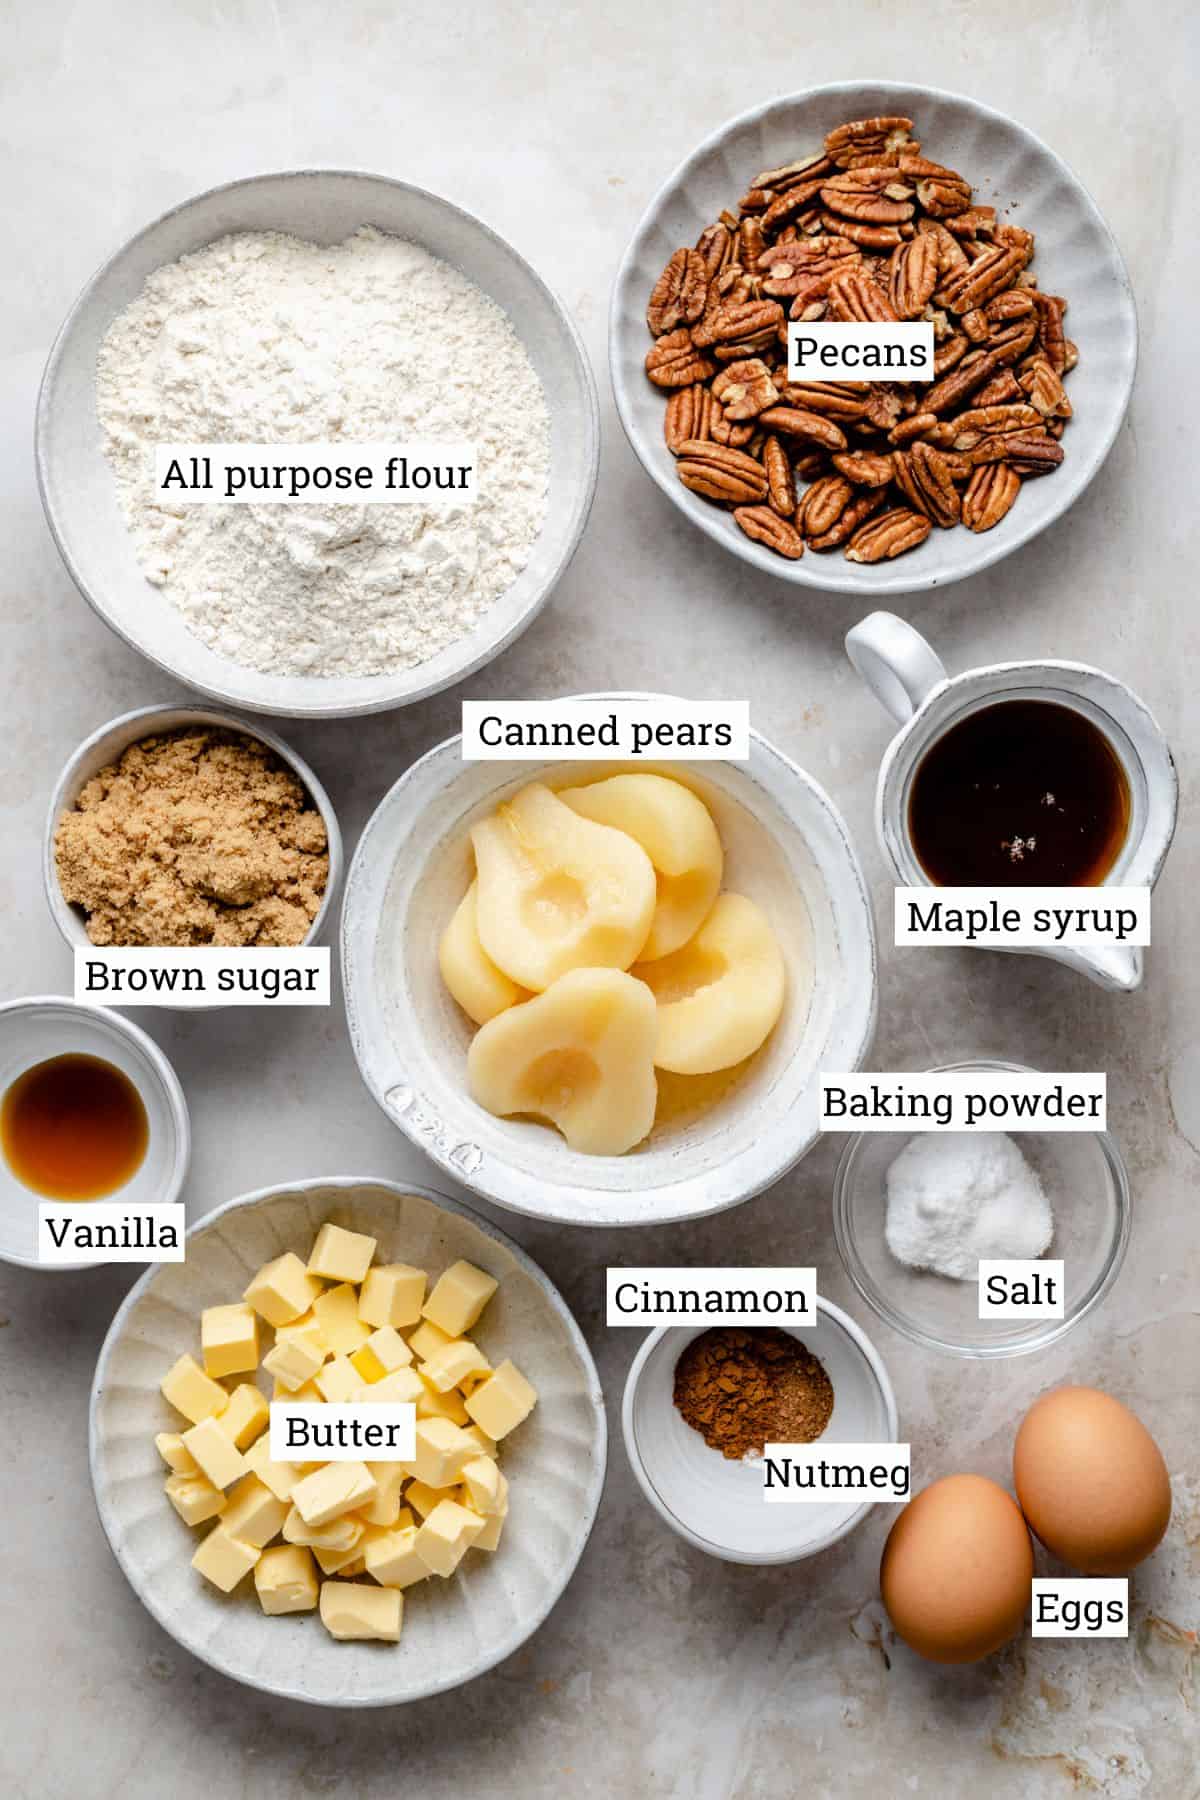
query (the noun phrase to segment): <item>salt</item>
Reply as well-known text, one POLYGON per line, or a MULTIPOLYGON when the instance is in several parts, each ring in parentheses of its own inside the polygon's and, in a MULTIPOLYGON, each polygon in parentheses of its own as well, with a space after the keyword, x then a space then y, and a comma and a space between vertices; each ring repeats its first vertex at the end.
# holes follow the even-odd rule
POLYGON ((885 1180, 887 1199, 885 1234, 890 1253, 907 1266, 927 1269, 958 1280, 976 1280, 979 1260, 1024 1260, 1042 1256, 1053 1237, 1053 1215, 1039 1178, 1010 1136, 1000 1133, 922 1133, 914 1136, 888 1167, 885 1180))

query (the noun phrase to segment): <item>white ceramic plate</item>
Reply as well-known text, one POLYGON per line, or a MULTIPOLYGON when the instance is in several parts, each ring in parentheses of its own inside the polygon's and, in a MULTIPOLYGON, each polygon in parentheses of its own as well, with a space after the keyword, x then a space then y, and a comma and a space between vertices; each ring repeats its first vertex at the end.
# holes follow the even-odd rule
POLYGON ((264 712, 296 716, 346 717, 408 704, 455 683, 491 661, 531 623, 564 572, 583 532, 594 489, 600 451, 595 383, 579 335, 562 305, 528 264, 488 226, 444 199, 403 182, 355 171, 302 170, 253 177, 211 190, 176 207, 135 236, 89 282, 62 327, 47 364, 37 412, 36 455, 41 494, 51 530, 76 585, 109 626, 159 667, 214 699, 264 712), (544 386, 551 417, 551 478, 546 522, 523 572, 468 635, 416 668, 380 676, 329 679, 268 674, 242 667, 217 654, 188 631, 179 612, 144 579, 120 510, 113 477, 103 455, 93 392, 98 349, 113 318, 138 295, 152 271, 231 232, 276 229, 326 244, 340 241, 365 222, 418 243, 465 273, 507 313, 544 386))
POLYGON ((698 527, 742 559, 779 579, 822 589, 875 596, 905 593, 947 584, 992 565, 1046 528, 1084 491, 1112 446, 1129 402, 1137 356, 1136 313, 1127 271, 1114 239, 1086 189, 1056 154, 1022 125, 966 96, 898 83, 837 83, 777 99, 739 115, 706 139, 673 173, 651 202, 619 267, 610 314, 610 367, 617 408, 628 439, 648 473, 698 527), (1064 436, 1065 460, 1052 475, 1025 483, 1013 511, 993 531, 935 530, 921 547, 891 563, 866 567, 849 564, 839 551, 788 562, 747 539, 730 515, 683 488, 662 435, 665 394, 646 379, 643 364, 651 342, 644 315, 652 287, 670 255, 737 202, 757 173, 818 148, 829 129, 850 119, 897 114, 911 117, 924 154, 963 172, 980 204, 991 204, 1038 237, 1034 270, 1042 289, 1068 298, 1067 335, 1079 345, 1080 362, 1067 381, 1074 416, 1064 436))
POLYGON ((844 822, 819 784, 752 730, 748 763, 656 764, 695 789, 714 815, 726 852, 724 887, 757 900, 773 923, 788 966, 789 993, 781 1020, 739 1084, 700 1113, 657 1126, 644 1146, 621 1158, 574 1153, 549 1125, 488 1115, 467 1094, 465 1058, 474 1029, 443 987, 435 951, 442 931, 470 882, 470 827, 524 784, 535 779, 562 786, 630 767, 628 763, 462 763, 459 737, 448 740, 414 765, 388 792, 365 829, 348 874, 342 919, 343 978, 351 1042, 368 1088, 389 1117, 435 1162, 493 1202, 519 1212, 587 1225, 652 1225, 714 1213, 742 1202, 782 1176, 817 1138, 819 1072, 859 1067, 870 1045, 875 1022, 876 962, 872 918, 861 870, 844 822))
POLYGON ((566 1586, 591 1532, 603 1483, 607 1441, 603 1399, 591 1355, 567 1307, 544 1273, 513 1243, 444 1195, 370 1179, 337 1178, 259 1191, 226 1204, 188 1233, 186 1263, 154 1267, 136 1284, 115 1317, 100 1354, 90 1399, 90 1458, 99 1516, 121 1568, 152 1615, 182 1646, 223 1673, 262 1690, 323 1705, 359 1707, 401 1703, 457 1687, 510 1655, 540 1625, 566 1586), (336 1643, 312 1613, 270 1619, 261 1614, 251 1580, 225 1597, 189 1567, 199 1537, 176 1516, 163 1494, 164 1470, 153 1443, 155 1432, 178 1429, 177 1417, 158 1392, 162 1376, 180 1354, 197 1351, 200 1309, 239 1297, 258 1266, 289 1248, 303 1255, 326 1218, 379 1238, 380 1260, 409 1260, 435 1273, 462 1257, 495 1274, 501 1284, 477 1332, 484 1349, 513 1359, 540 1391, 537 1409, 501 1452, 511 1486, 511 1511, 496 1555, 472 1552, 449 1581, 431 1581, 407 1592, 400 1644, 336 1643))

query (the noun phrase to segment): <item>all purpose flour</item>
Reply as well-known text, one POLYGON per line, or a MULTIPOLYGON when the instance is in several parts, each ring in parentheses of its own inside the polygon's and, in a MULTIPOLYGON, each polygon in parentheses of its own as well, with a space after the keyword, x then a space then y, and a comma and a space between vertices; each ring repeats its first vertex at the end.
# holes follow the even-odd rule
POLYGON ((340 245, 325 248, 278 232, 232 235, 155 272, 107 333, 97 363, 97 406, 108 456, 142 567, 204 643, 239 664, 274 673, 331 676, 383 674, 416 666, 470 631, 522 569, 544 521, 549 464, 549 414, 540 382, 506 315, 463 274, 409 242, 364 227, 340 245), (174 505, 153 493, 155 443, 395 442, 466 439, 476 445, 480 497, 470 505, 174 505))

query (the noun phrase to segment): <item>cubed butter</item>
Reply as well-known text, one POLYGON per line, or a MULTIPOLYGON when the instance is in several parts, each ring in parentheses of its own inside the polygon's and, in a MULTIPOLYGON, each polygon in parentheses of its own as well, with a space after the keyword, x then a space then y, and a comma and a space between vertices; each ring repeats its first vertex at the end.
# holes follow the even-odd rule
POLYGON ((167 1497, 181 1519, 190 1526, 195 1526, 221 1513, 226 1505, 226 1496, 200 1473, 191 1474, 181 1473, 170 1475, 164 1484, 167 1497))
POLYGON ((182 1435, 184 1444, 200 1470, 215 1487, 225 1489, 247 1472, 246 1460, 231 1439, 222 1429, 217 1419, 210 1417, 199 1422, 182 1435))
POLYGON ((507 1513, 497 1513, 486 1518, 483 1523, 483 1528, 476 1537, 472 1547, 493 1553, 498 1547, 506 1521, 507 1513))
POLYGON ((356 1564, 362 1565, 361 1544, 368 1528, 364 1528, 364 1533, 349 1547, 334 1549, 322 1546, 314 1546, 312 1552, 324 1575, 331 1575, 345 1570, 356 1564))
POLYGON ((468 1396, 465 1403, 468 1414, 494 1440, 501 1440, 527 1417, 537 1402, 536 1390, 511 1361, 507 1359, 468 1396))
POLYGON ((328 1281, 360 1284, 366 1275, 376 1248, 377 1239, 348 1230, 328 1222, 321 1226, 308 1260, 308 1273, 328 1281))
POLYGON ((444 1393, 461 1384, 472 1376, 482 1377, 491 1373, 491 1365, 475 1343, 466 1338, 450 1340, 420 1365, 420 1374, 437 1392, 444 1393))
POLYGON ((240 1450, 246 1450, 269 1426, 269 1405, 259 1389, 251 1383, 242 1383, 235 1388, 225 1411, 217 1417, 219 1425, 240 1450))
POLYGON ((183 1355, 173 1365, 161 1384, 161 1391, 166 1400, 194 1424, 223 1412, 228 1404, 229 1396, 224 1388, 204 1372, 190 1355, 183 1355))
POLYGON ((426 1390, 417 1372, 413 1368, 404 1367, 390 1373, 374 1383, 367 1384, 365 1391, 358 1396, 361 1402, 387 1404, 404 1403, 418 1405, 426 1390))
POLYGON ((219 1524, 202 1541, 192 1559, 192 1566, 210 1582, 224 1592, 231 1593, 245 1575, 255 1567, 262 1553, 258 1548, 233 1537, 219 1524))
POLYGON ((482 1454, 496 1461, 497 1456, 497 1445, 478 1425, 471 1423, 463 1427, 465 1434, 475 1442, 482 1454))
POLYGON ((319 1586, 311 1552, 306 1547, 283 1544, 265 1550, 254 1567, 255 1586, 263 1613, 272 1616, 316 1610, 319 1586))
POLYGON ((440 1489, 435 1489, 420 1481, 412 1480, 406 1488, 403 1497, 406 1505, 422 1519, 426 1518, 442 1500, 458 1498, 460 1490, 457 1486, 440 1489))
POLYGON ((427 1319, 423 1319, 410 1333, 407 1340, 413 1355, 422 1360, 427 1360, 440 1348, 452 1340, 451 1334, 443 1331, 427 1319))
POLYGON ((295 1485, 302 1475, 298 1465, 290 1462, 271 1461, 269 1450, 269 1435, 263 1435, 245 1453, 246 1465, 271 1491, 278 1499, 289 1502, 295 1485))
POLYGON ((364 1557, 366 1572, 383 1586, 401 1590, 429 1577, 431 1571, 417 1554, 416 1544, 419 1533, 415 1525, 378 1534, 367 1546, 364 1557))
POLYGON ((273 1384, 272 1401, 280 1400, 294 1404, 308 1403, 315 1404, 323 1404, 323 1396, 314 1381, 308 1381, 295 1389, 291 1389, 276 1377, 273 1384))
POLYGON ((373 1331, 351 1357, 352 1363, 366 1382, 375 1383, 386 1375, 411 1364, 414 1352, 393 1327, 383 1326, 373 1331))
POLYGON ((371 1640, 398 1642, 401 1629, 403 1596, 397 1589, 331 1579, 322 1585, 320 1595, 320 1615, 331 1636, 340 1640, 371 1640))
POLYGON ((182 1437, 178 1434, 165 1432, 155 1435, 155 1446, 164 1463, 175 1473, 187 1475, 197 1473, 198 1469, 194 1459, 183 1443, 182 1437))
POLYGON ((247 1303, 237 1303, 203 1308, 201 1315, 201 1345, 205 1372, 213 1378, 254 1371, 258 1365, 259 1356, 257 1315, 247 1303))
POLYGON ((262 1366, 284 1386, 293 1392, 314 1378, 326 1361, 327 1349, 320 1325, 315 1320, 306 1327, 281 1330, 277 1335, 274 1347, 262 1358, 262 1366))
POLYGON ((507 1481, 494 1460, 489 1457, 479 1456, 466 1463, 461 1470, 461 1478, 474 1511, 486 1517, 507 1511, 507 1481))
POLYGON ((284 1522, 282 1535, 286 1541, 321 1549, 352 1552, 357 1548, 365 1529, 364 1521, 350 1514, 343 1515, 322 1525, 308 1526, 293 1504, 284 1522))
POLYGON ((268 1324, 277 1329, 290 1323, 306 1313, 322 1290, 320 1282, 308 1272, 299 1256, 289 1251, 260 1268, 242 1297, 268 1324))
POLYGON ((416 1401, 417 1417, 440 1418, 465 1428, 470 1421, 463 1396, 452 1388, 443 1394, 421 1374, 421 1392, 416 1401))
POLYGON ((396 1263, 376 1267, 368 1272, 363 1282, 358 1305, 359 1317, 370 1326, 402 1327, 414 1324, 420 1319, 427 1279, 425 1271, 412 1265, 396 1263))
POLYGON ((367 1393, 367 1383, 348 1358, 343 1355, 338 1355, 324 1365, 315 1377, 315 1384, 324 1400, 329 1403, 358 1401, 367 1393))
POLYGON ((335 1354, 350 1355, 364 1344, 370 1335, 370 1327, 359 1317, 359 1298, 357 1289, 348 1283, 342 1283, 327 1290, 314 1302, 313 1313, 319 1323, 329 1350, 335 1354))
POLYGON ((330 1463, 303 1478, 293 1489, 292 1503, 309 1527, 320 1526, 369 1503, 377 1492, 376 1480, 363 1461, 340 1461, 330 1463))
POLYGON ((476 1447, 463 1431, 448 1420, 438 1418, 418 1419, 415 1430, 415 1455, 406 1466, 417 1480, 435 1488, 451 1486, 457 1481, 462 1469, 476 1454, 476 1447))
POLYGON ((234 1537, 261 1549, 280 1533, 289 1510, 288 1503, 278 1498, 253 1472, 245 1475, 230 1492, 222 1517, 222 1526, 234 1537))
POLYGON ((393 1527, 396 1523, 401 1509, 401 1492, 408 1473, 405 1466, 397 1462, 368 1462, 367 1466, 376 1481, 376 1493, 372 1501, 360 1509, 360 1516, 370 1525, 381 1528, 393 1527))
POLYGON ((418 1530, 413 1545, 418 1559, 435 1573, 444 1577, 450 1577, 483 1528, 483 1520, 472 1511, 453 1500, 443 1500, 431 1512, 418 1530))
POLYGON ((422 1316, 433 1323, 453 1338, 461 1337, 476 1323, 499 1284, 494 1278, 468 1262, 460 1259, 442 1274, 422 1308, 422 1316))

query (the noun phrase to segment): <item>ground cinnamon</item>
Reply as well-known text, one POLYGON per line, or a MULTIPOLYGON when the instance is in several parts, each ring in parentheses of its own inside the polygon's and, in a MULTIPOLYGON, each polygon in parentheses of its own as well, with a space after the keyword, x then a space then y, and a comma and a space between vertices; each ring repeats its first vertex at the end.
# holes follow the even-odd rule
POLYGON ((760 1453, 768 1442, 800 1443, 815 1440, 825 1430, 833 1410, 833 1388, 825 1369, 798 1339, 779 1329, 719 1327, 701 1333, 684 1349, 675 1366, 674 1401, 686 1422, 727 1458, 740 1459, 751 1451, 760 1453))

